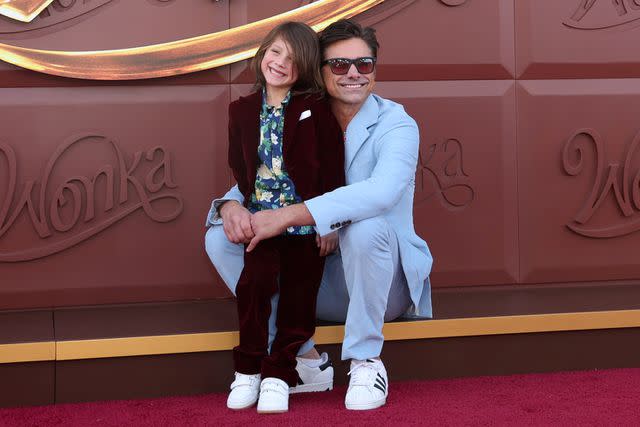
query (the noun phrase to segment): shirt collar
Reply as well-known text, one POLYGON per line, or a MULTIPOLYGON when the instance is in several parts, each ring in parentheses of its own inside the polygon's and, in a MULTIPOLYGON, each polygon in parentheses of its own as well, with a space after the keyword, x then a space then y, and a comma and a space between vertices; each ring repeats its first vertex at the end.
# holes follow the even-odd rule
MULTIPOLYGON (((276 107, 268 105, 267 100, 266 88, 262 88, 262 112, 265 113, 271 110, 276 109, 276 107)), ((278 109, 286 107, 286 106, 290 100, 291 96, 291 91, 289 91, 284 98, 281 103, 280 107, 277 107, 278 109)))

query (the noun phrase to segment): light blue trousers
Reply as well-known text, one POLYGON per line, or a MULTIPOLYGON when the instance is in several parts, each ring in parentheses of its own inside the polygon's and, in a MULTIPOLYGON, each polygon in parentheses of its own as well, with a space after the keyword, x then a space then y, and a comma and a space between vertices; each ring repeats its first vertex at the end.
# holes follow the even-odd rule
MULTIPOLYGON (((327 257, 317 302, 317 319, 345 323, 345 335, 342 348, 342 360, 355 359, 360 360, 380 356, 384 338, 382 332, 383 324, 404 314, 411 304, 407 283, 401 266, 396 234, 383 218, 372 218, 351 224, 339 230, 339 253, 327 257)), ((207 231, 205 239, 206 250, 213 264, 228 287, 235 295, 235 289, 243 267, 243 245, 229 242, 221 225, 212 225, 207 231)), ((278 301, 277 294, 272 300, 272 310, 269 322, 269 346, 276 334, 275 317, 278 301)), ((304 354, 315 345, 310 339, 300 350, 299 354, 304 354)))

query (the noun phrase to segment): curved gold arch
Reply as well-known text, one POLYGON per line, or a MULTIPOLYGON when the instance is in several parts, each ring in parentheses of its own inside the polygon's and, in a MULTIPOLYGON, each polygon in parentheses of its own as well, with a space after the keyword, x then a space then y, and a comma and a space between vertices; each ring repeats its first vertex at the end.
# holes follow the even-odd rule
POLYGON ((320 31, 330 24, 340 19, 352 17, 363 12, 385 0, 321 0, 305 6, 259 21, 223 31, 177 41, 140 47, 114 50, 73 52, 35 49, 19 47, 0 43, 0 59, 18 66, 39 72, 66 77, 99 80, 124 80, 163 77, 184 74, 213 68, 250 58, 254 55, 261 40, 274 26, 287 21, 299 21, 307 23, 316 31, 320 31))

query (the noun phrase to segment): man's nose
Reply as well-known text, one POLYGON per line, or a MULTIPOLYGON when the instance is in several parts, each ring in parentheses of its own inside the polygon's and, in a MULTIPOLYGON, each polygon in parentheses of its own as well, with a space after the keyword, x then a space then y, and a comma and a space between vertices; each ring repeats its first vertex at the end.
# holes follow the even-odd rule
POLYGON ((361 75, 359 71, 357 69, 355 64, 353 62, 349 67, 347 75, 349 77, 356 78, 360 76, 361 75))

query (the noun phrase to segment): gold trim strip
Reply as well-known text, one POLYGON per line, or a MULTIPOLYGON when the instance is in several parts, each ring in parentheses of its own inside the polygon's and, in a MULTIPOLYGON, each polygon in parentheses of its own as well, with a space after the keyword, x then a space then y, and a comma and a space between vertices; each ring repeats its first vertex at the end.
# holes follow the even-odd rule
POLYGON ((59 341, 57 347, 56 360, 75 360, 101 358, 169 354, 231 350, 238 342, 238 331, 228 332, 203 333, 168 335, 102 339, 67 341, 59 341))
POLYGON ((0 0, 0 14, 12 19, 23 22, 28 23, 32 21, 37 16, 48 6, 54 1, 52 0, 0 0))
MULTIPOLYGON (((618 310, 610 311, 523 315, 400 322, 386 323, 383 330, 386 341, 514 334, 628 328, 640 327, 640 310, 618 310)), ((46 360, 76 360, 100 358, 154 355, 231 350, 238 342, 238 331, 225 332, 203 333, 66 341, 0 345, 0 363, 30 362, 46 360)), ((316 328, 314 339, 318 344, 338 344, 342 342, 344 334, 344 326, 325 326, 316 328)))
POLYGON ((34 342, 32 343, 16 343, 0 345, 0 364, 27 362, 52 361, 56 359, 56 342, 34 342))
POLYGON ((451 319, 430 321, 400 322, 386 323, 383 330, 386 340, 399 340, 497 335, 512 334, 541 333, 586 330, 612 329, 640 327, 640 310, 619 310, 611 311, 563 313, 472 318, 451 319))
MULTIPOLYGON (((640 327, 640 310, 567 313, 450 319, 385 323, 383 331, 386 341, 511 334, 607 329, 640 327)), ((231 350, 238 342, 238 331, 227 332, 107 339, 103 340, 63 341, 58 343, 57 360, 74 360, 78 359, 184 353, 203 351, 218 351, 231 350)), ((344 326, 325 326, 316 328, 314 339, 318 344, 340 344, 344 339, 344 326)))
POLYGON ((0 59, 18 66, 39 72, 67 77, 100 80, 125 80, 164 77, 194 72, 226 65, 252 57, 255 53, 263 37, 276 25, 290 20, 305 22, 318 32, 337 20, 355 16, 385 1, 383 0, 321 0, 269 18, 219 32, 177 41, 141 47, 113 50, 75 52, 46 50, 26 48, 4 44, 0 44, 0 59))

